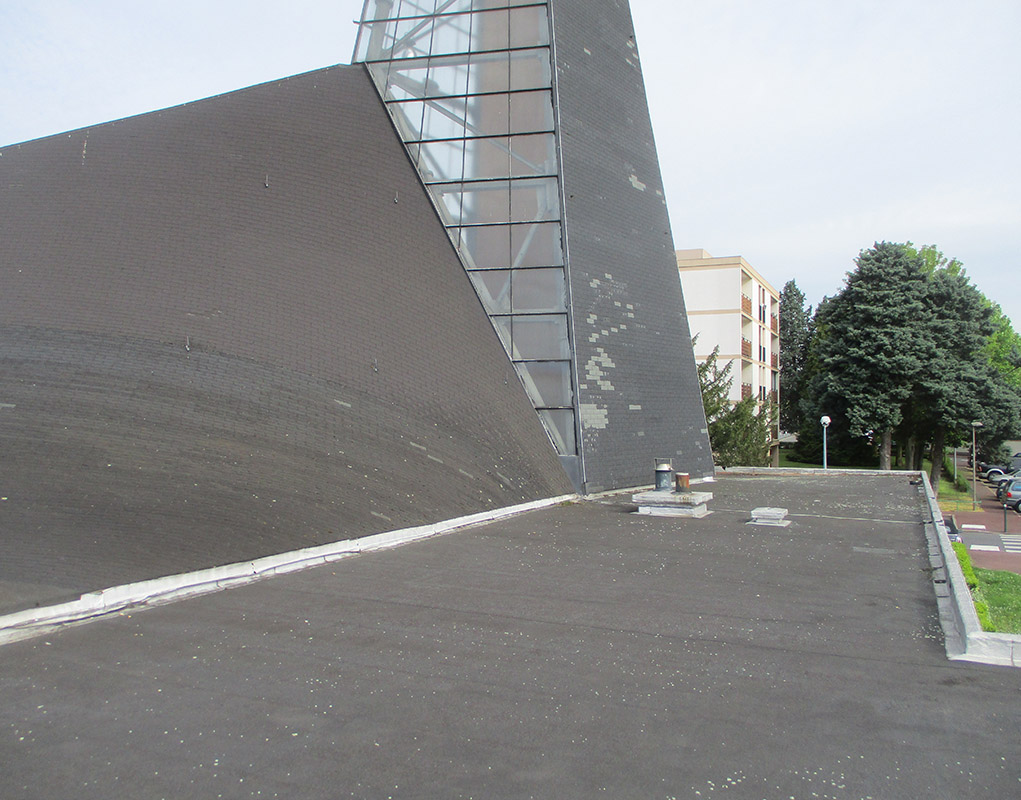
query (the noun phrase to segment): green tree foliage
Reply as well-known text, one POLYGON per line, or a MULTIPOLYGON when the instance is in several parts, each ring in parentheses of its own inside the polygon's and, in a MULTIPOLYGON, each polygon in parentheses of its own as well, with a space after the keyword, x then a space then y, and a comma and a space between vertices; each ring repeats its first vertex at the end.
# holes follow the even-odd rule
POLYGON ((733 405, 728 398, 732 380, 731 374, 732 361, 720 366, 718 359, 718 345, 706 360, 698 365, 698 375, 707 422, 709 437, 715 463, 724 469, 734 465, 751 466, 766 466, 769 462, 770 432, 770 411, 769 407, 757 410, 757 403, 754 397, 748 397, 733 405))
POLYGON ((781 430, 796 432, 802 427, 801 401, 803 380, 811 335, 812 321, 811 306, 806 305, 805 297, 794 280, 789 280, 781 291, 779 314, 780 356, 779 363, 779 418, 781 430))
POLYGON ((921 258, 908 252, 904 246, 884 242, 858 255, 856 270, 849 274, 843 291, 826 304, 817 320, 816 353, 820 370, 813 388, 820 406, 839 408, 851 437, 875 437, 880 443, 880 469, 890 469, 893 431, 903 422, 903 408, 935 351, 923 324, 927 279, 921 258))
POLYGON ((906 467, 920 470, 925 448, 931 445, 934 486, 938 486, 944 446, 970 440, 972 420, 982 421, 980 437, 990 449, 1016 433, 1021 421, 1021 392, 1012 379, 1021 380, 1021 344, 998 308, 971 284, 960 261, 946 258, 936 247, 882 242, 860 254, 842 292, 819 305, 804 367, 802 411, 806 421, 799 431, 799 456, 808 457, 819 444, 818 417, 822 412, 834 418, 829 430, 830 455, 849 457, 857 464, 861 446, 878 447, 880 468, 890 469, 894 439, 906 467))
POLYGON ((998 305, 992 304, 991 323, 994 330, 985 343, 984 352, 990 364, 1007 384, 1017 390, 1021 390, 1021 337, 1013 330, 1010 320, 1003 313, 998 305))
POLYGON ((905 411, 905 427, 899 438, 912 444, 913 461, 905 466, 920 470, 925 441, 932 442, 932 484, 938 487, 947 436, 956 444, 962 440, 972 421, 983 416, 983 399, 987 404, 992 396, 994 379, 987 360, 981 355, 985 342, 992 332, 991 309, 983 296, 968 280, 962 269, 940 266, 930 274, 925 299, 926 315, 923 321, 934 346, 932 355, 914 387, 905 411))

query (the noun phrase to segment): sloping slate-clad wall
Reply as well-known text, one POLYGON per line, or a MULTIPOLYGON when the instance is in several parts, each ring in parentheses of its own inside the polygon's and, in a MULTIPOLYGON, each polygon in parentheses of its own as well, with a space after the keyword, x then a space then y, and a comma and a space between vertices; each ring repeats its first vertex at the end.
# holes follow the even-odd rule
POLYGON ((5 548, 0 580, 45 583, 58 594, 223 563, 567 493, 572 489, 364 70, 361 66, 331 68, 174 108, 0 149, 0 450, 3 460, 0 513, 5 548))
POLYGON ((672 457, 675 468, 697 478, 713 474, 713 466, 654 139, 629 6, 616 0, 553 0, 552 7, 562 154, 566 228, 578 377, 583 460, 587 491, 652 483, 654 460, 662 456, 672 457))

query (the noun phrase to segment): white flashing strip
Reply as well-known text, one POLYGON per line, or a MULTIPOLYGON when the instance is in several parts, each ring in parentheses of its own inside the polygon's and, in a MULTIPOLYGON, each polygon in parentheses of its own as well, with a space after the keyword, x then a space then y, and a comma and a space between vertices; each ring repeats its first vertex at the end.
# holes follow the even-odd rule
POLYGON ((349 540, 344 540, 247 561, 107 588, 83 595, 77 600, 47 607, 35 608, 0 616, 0 645, 42 634, 64 625, 88 621, 132 607, 154 606, 211 593, 279 575, 315 567, 361 553, 391 548, 415 541, 578 499, 578 495, 570 494, 488 511, 421 526, 390 531, 349 540))

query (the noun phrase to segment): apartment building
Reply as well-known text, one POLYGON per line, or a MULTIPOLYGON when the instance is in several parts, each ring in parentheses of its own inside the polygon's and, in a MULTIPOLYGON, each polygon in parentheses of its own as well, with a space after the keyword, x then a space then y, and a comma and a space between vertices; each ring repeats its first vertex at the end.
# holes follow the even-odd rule
POLYGON ((689 326, 693 337, 697 336, 694 358, 701 364, 719 346, 718 361, 723 364, 733 361, 730 399, 734 402, 753 395, 761 403, 778 403, 779 379, 779 293, 741 256, 713 257, 703 249, 676 250, 676 256, 689 326))

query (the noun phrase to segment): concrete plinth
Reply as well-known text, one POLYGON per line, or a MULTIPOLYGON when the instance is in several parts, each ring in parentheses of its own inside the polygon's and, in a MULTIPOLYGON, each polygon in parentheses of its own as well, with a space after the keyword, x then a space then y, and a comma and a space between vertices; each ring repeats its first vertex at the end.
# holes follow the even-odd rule
POLYGON ((712 512, 707 509, 706 504, 714 495, 710 492, 691 492, 647 491, 632 495, 632 501, 639 506, 637 513, 646 515, 700 518, 706 516, 712 512))
POLYGON ((786 527, 792 523, 785 518, 788 512, 788 508, 768 507, 759 507, 751 510, 751 519, 748 524, 752 524, 779 527, 786 527))

